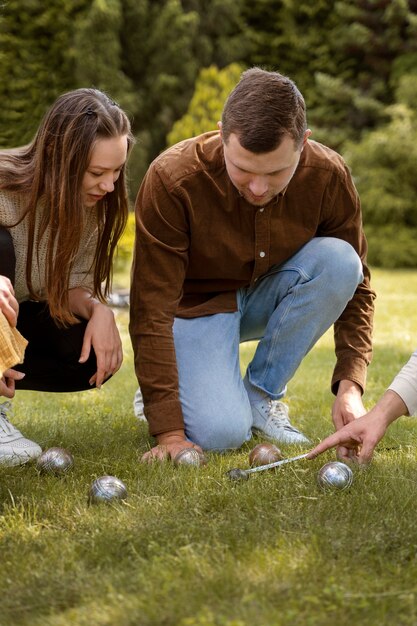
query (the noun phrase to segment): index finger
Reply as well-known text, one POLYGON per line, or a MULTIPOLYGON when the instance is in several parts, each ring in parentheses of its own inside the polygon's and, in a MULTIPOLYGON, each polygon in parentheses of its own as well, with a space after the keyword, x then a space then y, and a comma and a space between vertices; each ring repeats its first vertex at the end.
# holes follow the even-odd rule
POLYGON ((340 431, 337 431, 323 440, 314 448, 307 454, 307 459, 312 459, 321 454, 329 449, 341 444, 343 440, 340 434, 340 431))

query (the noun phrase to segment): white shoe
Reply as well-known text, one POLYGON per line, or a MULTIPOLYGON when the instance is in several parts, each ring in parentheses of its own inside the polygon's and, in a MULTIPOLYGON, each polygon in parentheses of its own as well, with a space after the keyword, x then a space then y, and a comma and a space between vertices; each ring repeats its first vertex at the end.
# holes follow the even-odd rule
POLYGON ((41 447, 36 443, 24 437, 19 430, 14 427, 7 418, 7 414, 11 412, 11 406, 9 402, 0 404, 0 464, 11 466, 20 465, 26 463, 39 457, 42 452, 41 447))
POLYGON ((141 388, 138 388, 135 394, 133 403, 134 413, 136 418, 141 421, 147 421, 145 416, 144 413, 144 409, 142 393, 140 389, 141 388))
POLYGON ((254 422, 253 430, 269 439, 285 444, 311 444, 310 440, 302 433, 290 423, 287 405, 280 401, 266 397, 255 405, 251 405, 254 422))

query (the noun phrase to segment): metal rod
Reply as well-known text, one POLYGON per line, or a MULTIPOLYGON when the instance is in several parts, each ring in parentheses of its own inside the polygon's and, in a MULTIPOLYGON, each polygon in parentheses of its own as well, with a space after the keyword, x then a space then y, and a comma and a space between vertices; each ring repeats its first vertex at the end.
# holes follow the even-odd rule
POLYGON ((304 454, 294 457, 285 459, 268 464, 244 470, 247 473, 252 473, 261 471, 269 469, 280 466, 284 464, 299 460, 305 458, 308 454, 309 453, 304 453, 304 454))

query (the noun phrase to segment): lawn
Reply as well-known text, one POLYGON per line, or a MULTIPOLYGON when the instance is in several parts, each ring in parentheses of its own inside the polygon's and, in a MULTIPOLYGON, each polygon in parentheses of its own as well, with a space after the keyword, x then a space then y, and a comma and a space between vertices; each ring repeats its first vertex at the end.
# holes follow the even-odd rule
MULTIPOLYGON (((208 455, 208 465, 200 469, 162 464, 140 465, 140 456, 152 444, 144 423, 136 423, 131 404, 136 386, 125 310, 116 310, 125 345, 125 361, 120 373, 100 390, 74 394, 19 393, 14 401, 15 425, 45 448, 55 446, 67 447, 75 457, 75 468, 63 478, 39 474, 34 466, 0 469, 0 588, 0 626, 272 626, 416 625, 417 619, 416 426, 412 417, 398 420, 380 444, 370 469, 355 472, 353 486, 347 491, 327 494, 318 489, 315 478, 320 467, 335 456, 332 451, 313 461, 302 461, 268 473, 255 474, 245 483, 231 483, 224 474, 232 467, 248 467, 248 453, 258 439, 227 455, 208 455), (121 504, 88 505, 87 492, 94 477, 112 473, 124 481, 130 496, 121 504)), ((414 349, 417 335, 417 272, 377 271, 373 273, 373 285, 377 292, 374 359, 369 369, 365 404, 370 408, 414 349)), ((332 401, 329 384, 334 361, 332 336, 329 331, 307 357, 289 386, 287 398, 294 422, 316 442, 332 430, 330 414, 332 401)), ((242 368, 249 362, 255 343, 242 348, 242 368)), ((285 457, 301 452, 300 448, 281 446, 285 457)))

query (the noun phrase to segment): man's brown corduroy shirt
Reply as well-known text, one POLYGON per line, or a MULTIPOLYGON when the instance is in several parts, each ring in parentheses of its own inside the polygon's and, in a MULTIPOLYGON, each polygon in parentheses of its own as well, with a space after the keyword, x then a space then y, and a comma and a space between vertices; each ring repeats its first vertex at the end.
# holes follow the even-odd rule
POLYGON ((264 207, 251 206, 238 192, 227 176, 220 133, 214 131, 182 142, 162 153, 150 166, 139 191, 136 203, 136 237, 134 261, 132 270, 130 331, 135 357, 135 366, 144 399, 145 412, 152 435, 183 428, 182 411, 178 396, 178 378, 172 328, 175 316, 186 318, 236 311, 236 289, 251 285, 273 265, 281 264, 315 236, 326 236, 340 238, 350 243, 362 259, 365 277, 334 327, 337 361, 332 380, 333 392, 341 379, 350 379, 365 388, 366 368, 370 360, 374 294, 371 289, 366 261, 367 243, 363 232, 359 198, 347 166, 337 153, 314 141, 307 142, 294 175, 286 189, 264 207))

